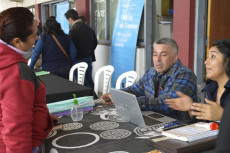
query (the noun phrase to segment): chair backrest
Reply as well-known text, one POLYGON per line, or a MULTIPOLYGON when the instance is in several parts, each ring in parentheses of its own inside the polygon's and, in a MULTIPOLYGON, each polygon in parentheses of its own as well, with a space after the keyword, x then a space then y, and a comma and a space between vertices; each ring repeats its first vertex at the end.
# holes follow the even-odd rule
POLYGON ((74 64, 71 68, 69 74, 69 79, 70 81, 74 81, 74 72, 77 68, 77 83, 83 85, 84 85, 85 74, 88 67, 88 64, 84 62, 79 62, 81 63, 74 64))
POLYGON ((99 81, 99 77, 102 72, 104 72, 103 88, 102 93, 103 94, 107 93, 109 88, 112 75, 114 71, 114 67, 112 65, 108 65, 103 67, 102 67, 96 71, 95 75, 94 84, 95 84, 94 86, 94 90, 97 95, 98 95, 99 81))
POLYGON ((201 94, 202 86, 198 84, 197 85, 197 100, 200 101, 201 101, 201 94))
POLYGON ((120 89, 121 83, 123 79, 126 79, 126 82, 124 87, 126 87, 130 86, 134 84, 137 78, 137 73, 134 71, 127 71, 129 72, 125 72, 118 77, 116 84, 116 89, 120 89))
POLYGON ((31 58, 30 57, 27 63, 28 67, 29 66, 31 62, 31 58))

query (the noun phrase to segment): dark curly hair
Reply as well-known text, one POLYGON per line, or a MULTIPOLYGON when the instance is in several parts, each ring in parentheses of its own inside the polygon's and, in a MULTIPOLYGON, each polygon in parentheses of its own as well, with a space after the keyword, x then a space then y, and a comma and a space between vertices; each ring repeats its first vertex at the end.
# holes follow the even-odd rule
POLYGON ((0 13, 0 39, 1 39, 7 43, 10 44, 11 41, 15 38, 20 38, 20 40, 24 42, 27 40, 28 36, 32 34, 33 32, 33 28, 32 30, 34 20, 34 16, 30 10, 26 8, 22 7, 12 7, 0 13))
POLYGON ((213 46, 217 47, 217 48, 222 55, 223 53, 224 61, 224 65, 227 61, 226 72, 226 73, 230 79, 230 39, 224 39, 222 40, 218 40, 212 43, 211 47, 215 47, 213 46))
POLYGON ((50 19, 47 19, 43 27, 43 33, 46 34, 63 35, 64 33, 64 31, 62 29, 60 24, 53 18, 48 18, 50 19))

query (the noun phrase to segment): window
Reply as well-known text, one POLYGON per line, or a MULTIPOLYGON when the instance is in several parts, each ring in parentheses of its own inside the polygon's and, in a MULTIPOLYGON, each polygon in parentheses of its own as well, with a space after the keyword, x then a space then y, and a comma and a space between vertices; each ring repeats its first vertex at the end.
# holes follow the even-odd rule
MULTIPOLYGON (((90 5, 91 7, 91 27, 95 30, 99 43, 111 43, 114 26, 118 2, 120 0, 92 0, 90 5)), ((142 13, 142 18, 140 23, 140 27, 138 37, 138 45, 143 45, 144 39, 144 16, 142 13)))
POLYGON ((106 3, 105 0, 95 0, 93 1, 94 11, 94 21, 95 21, 93 26, 97 35, 97 38, 100 40, 106 40, 105 29, 106 24, 105 21, 105 16, 106 12, 105 7, 106 3))
POLYGON ((91 16, 92 18, 91 25, 95 31, 97 35, 99 42, 110 42, 112 38, 113 29, 114 25, 115 18, 116 16, 116 12, 117 8, 118 0, 93 0, 91 3, 91 16))

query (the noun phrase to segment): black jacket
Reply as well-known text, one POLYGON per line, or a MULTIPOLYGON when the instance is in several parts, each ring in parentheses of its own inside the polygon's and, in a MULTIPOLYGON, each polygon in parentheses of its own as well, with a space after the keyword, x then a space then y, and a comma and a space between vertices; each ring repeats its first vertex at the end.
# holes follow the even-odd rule
MULTIPOLYGON (((213 81, 211 81, 202 89, 201 94, 201 102, 205 102, 204 98, 205 99, 206 98, 215 102, 216 100, 217 93, 218 87, 218 86, 217 82, 213 81)), ((225 90, 222 96, 221 95, 220 104, 223 108, 225 108, 225 104, 226 106, 230 99, 230 80, 228 80, 228 81, 225 85, 225 90)))
POLYGON ((83 22, 80 21, 73 24, 71 30, 70 28, 69 34, 77 49, 77 59, 88 58, 92 57, 93 59, 93 61, 95 61, 94 56, 95 58, 94 51, 97 45, 97 39, 94 30, 89 26, 83 22))
POLYGON ((229 100, 224 109, 224 112, 221 120, 218 138, 217 137, 216 149, 216 153, 230 153, 230 147, 229 143, 230 133, 230 121, 229 116, 230 118, 230 103, 229 100))

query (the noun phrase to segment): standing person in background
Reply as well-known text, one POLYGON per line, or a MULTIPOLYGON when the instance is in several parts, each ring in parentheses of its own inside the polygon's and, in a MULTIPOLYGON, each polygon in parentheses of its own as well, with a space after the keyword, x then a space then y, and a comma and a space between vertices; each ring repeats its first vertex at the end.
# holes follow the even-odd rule
MULTIPOLYGON (((29 49, 31 50, 25 55, 23 55, 23 56, 27 61, 31 58, 34 47, 35 47, 38 40, 36 40, 32 48, 33 49, 29 49)), ((40 20, 35 18, 35 22, 36 20, 38 30, 37 31, 38 39, 39 37, 42 33, 42 29, 40 25, 39 26, 40 20)))
MULTIPOLYGON (((83 22, 82 21, 79 17, 77 11, 73 10, 75 9, 69 9, 65 14, 65 16, 71 26, 71 28, 69 32, 69 34, 75 45, 77 49, 77 56, 76 60, 74 64, 82 62, 86 62, 88 64, 88 68, 86 72, 84 84, 85 85, 89 87, 94 88, 94 84, 92 76, 92 62, 95 61, 95 56, 94 51, 97 45, 97 39, 95 33, 92 28, 83 22)), ((75 78, 77 78, 76 75, 75 78)))
POLYGON ((87 18, 84 16, 79 16, 79 19, 86 24, 87 24, 87 18))
POLYGON ((46 22, 43 27, 43 33, 37 43, 32 55, 30 67, 33 68, 36 62, 40 55, 41 53, 42 55, 42 70, 49 71, 51 73, 67 79, 69 79, 69 72, 76 58, 77 52, 76 48, 70 37, 64 33, 64 32, 61 28, 60 24, 54 19, 53 18, 49 18, 46 22), (65 51, 68 57, 64 54, 59 46, 52 36, 53 35, 54 35, 65 51))
POLYGON ((34 20, 34 16, 29 9, 21 7, 14 7, 1 12, 0 17, 0 88, 0 153, 34 153, 41 148, 42 142, 47 136, 53 125, 52 118, 46 105, 46 90, 44 84, 37 78, 32 69, 27 66, 27 62, 23 57, 32 47, 38 38, 36 21, 34 20))

